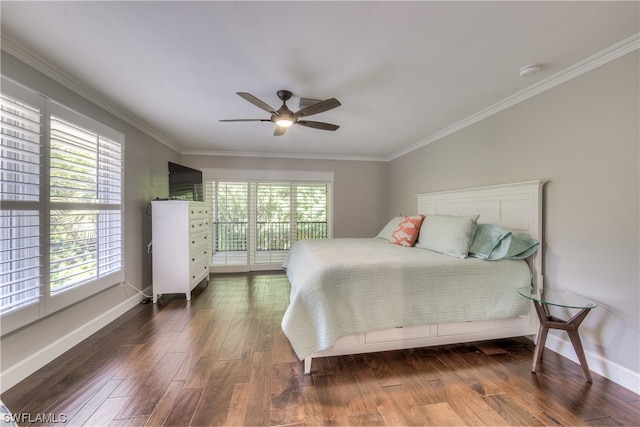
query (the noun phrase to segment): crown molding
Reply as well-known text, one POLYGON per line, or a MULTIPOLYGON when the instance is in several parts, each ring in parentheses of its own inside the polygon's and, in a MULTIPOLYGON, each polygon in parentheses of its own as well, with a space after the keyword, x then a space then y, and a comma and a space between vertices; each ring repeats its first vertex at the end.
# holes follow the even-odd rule
POLYGON ((353 161, 383 162, 387 161, 384 157, 368 156, 342 155, 305 154, 297 153, 277 153, 255 152, 216 151, 212 150, 185 150, 180 153, 184 155, 211 156, 244 157, 261 158, 295 159, 306 160, 330 160, 353 161))
POLYGON ((62 85, 110 113, 166 146, 175 151, 180 152, 182 148, 167 138, 128 113, 106 100, 104 98, 82 84, 68 76, 58 68, 39 57, 27 48, 10 37, 3 34, 1 38, 1 49, 62 85))
POLYGON ((476 113, 423 139, 412 145, 394 153, 384 159, 390 161, 410 153, 433 142, 437 141, 447 136, 528 99, 565 82, 588 72, 640 48, 640 32, 630 37, 565 69, 518 92, 476 113))

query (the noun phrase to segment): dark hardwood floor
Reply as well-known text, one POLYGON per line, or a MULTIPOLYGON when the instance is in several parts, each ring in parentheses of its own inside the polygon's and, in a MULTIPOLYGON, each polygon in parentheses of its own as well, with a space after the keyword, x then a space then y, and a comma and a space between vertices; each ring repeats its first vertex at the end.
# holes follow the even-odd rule
POLYGON ((89 425, 199 425, 493 425, 640 425, 640 397, 594 373, 592 384, 586 382, 579 365, 547 349, 537 375, 530 372, 534 344, 525 338, 321 359, 314 360, 313 373, 307 377, 279 326, 288 302, 289 283, 282 273, 215 275, 211 283, 197 288, 189 305, 183 295, 164 296, 158 303, 138 306, 3 394, 1 399, 14 413, 55 417, 50 424, 89 425))

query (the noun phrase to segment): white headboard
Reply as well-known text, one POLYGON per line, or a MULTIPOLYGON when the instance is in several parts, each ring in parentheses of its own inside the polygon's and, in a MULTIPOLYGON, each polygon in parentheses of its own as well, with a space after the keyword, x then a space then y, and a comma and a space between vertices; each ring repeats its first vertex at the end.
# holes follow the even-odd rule
POLYGON ((426 215, 446 214, 451 215, 479 215, 478 223, 496 224, 501 227, 526 232, 540 242, 539 249, 529 262, 534 275, 534 282, 538 288, 542 289, 543 285, 542 261, 543 257, 542 208, 542 189, 545 182, 539 180, 524 182, 421 194, 416 195, 417 199, 417 212, 426 215))

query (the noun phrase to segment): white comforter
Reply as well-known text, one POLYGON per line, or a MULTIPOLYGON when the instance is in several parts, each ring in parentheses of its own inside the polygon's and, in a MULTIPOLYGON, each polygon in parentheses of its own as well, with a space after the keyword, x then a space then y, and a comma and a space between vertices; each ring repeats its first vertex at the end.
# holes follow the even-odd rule
POLYGON ((409 248, 392 244, 383 239, 370 239, 343 238, 298 241, 291 249, 283 265, 291 284, 290 304, 282 320, 282 328, 300 359, 330 347, 342 336, 351 334, 396 327, 480 320, 514 318, 528 314, 529 302, 518 295, 516 289, 531 284, 531 274, 525 261, 488 261, 470 258, 460 259, 418 248, 409 248))

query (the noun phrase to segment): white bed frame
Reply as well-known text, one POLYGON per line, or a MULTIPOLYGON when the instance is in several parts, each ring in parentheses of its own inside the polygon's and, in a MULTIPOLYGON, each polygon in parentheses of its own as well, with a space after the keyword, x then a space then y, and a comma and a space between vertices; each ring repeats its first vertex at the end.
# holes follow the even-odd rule
MULTIPOLYGON (((427 215, 443 214, 456 215, 479 215, 478 223, 496 224, 504 228, 526 232, 540 242, 539 251, 528 261, 533 273, 533 285, 542 290, 543 285, 542 264, 544 246, 542 228, 542 189, 545 181, 529 181, 525 182, 421 194, 417 195, 417 212, 427 215)), ((538 320, 532 308, 528 315, 521 318, 457 323, 437 324, 389 329, 349 335, 340 338, 333 347, 313 354, 305 359, 305 374, 311 373, 311 363, 314 358, 432 346, 538 334, 538 320)))

